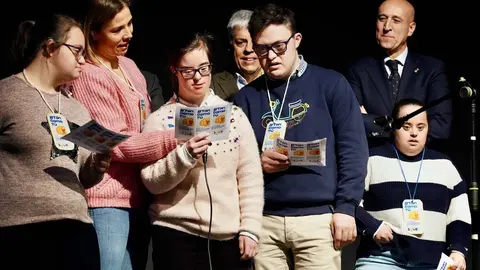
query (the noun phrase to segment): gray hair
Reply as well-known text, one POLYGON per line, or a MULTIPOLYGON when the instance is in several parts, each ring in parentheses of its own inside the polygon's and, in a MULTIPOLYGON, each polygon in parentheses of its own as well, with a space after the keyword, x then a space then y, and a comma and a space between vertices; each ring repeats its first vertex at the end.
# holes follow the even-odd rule
POLYGON ((248 27, 249 22, 252 14, 253 14, 253 11, 249 10, 239 10, 232 14, 232 15, 228 23, 227 27, 230 43, 233 39, 234 33, 234 28, 237 27, 248 27))

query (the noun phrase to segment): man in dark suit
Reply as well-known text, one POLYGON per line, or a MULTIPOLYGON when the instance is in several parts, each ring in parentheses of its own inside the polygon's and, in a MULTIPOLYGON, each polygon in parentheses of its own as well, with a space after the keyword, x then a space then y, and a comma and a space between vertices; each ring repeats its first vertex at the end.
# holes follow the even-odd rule
POLYGON ((151 101, 151 108, 152 112, 156 110, 165 103, 163 95, 163 93, 158 76, 150 72, 143 70, 141 70, 141 72, 144 76, 146 80, 147 88, 151 101))
MULTIPOLYGON (((391 115, 395 103, 405 98, 414 98, 428 104, 446 95, 450 92, 443 62, 433 58, 417 54, 408 50, 407 39, 414 33, 416 26, 414 19, 415 15, 414 7, 406 0, 386 0, 379 6, 376 27, 376 39, 383 51, 379 56, 363 58, 350 67, 347 78, 350 82, 360 104, 367 133, 370 138, 370 143, 382 141, 374 138, 386 138, 390 135, 383 131, 374 123, 374 119, 380 116, 391 115)), ((430 135, 431 139, 445 139, 449 138, 452 116, 451 102, 449 99, 428 110, 430 135)))
POLYGON ((252 47, 252 40, 248 28, 248 24, 253 11, 247 10, 239 10, 232 14, 227 27, 229 36, 229 41, 233 48, 234 58, 236 66, 234 72, 225 71, 215 74, 212 79, 212 87, 215 93, 224 100, 231 101, 234 94, 239 91, 242 87, 259 77, 263 73, 258 59, 252 47))

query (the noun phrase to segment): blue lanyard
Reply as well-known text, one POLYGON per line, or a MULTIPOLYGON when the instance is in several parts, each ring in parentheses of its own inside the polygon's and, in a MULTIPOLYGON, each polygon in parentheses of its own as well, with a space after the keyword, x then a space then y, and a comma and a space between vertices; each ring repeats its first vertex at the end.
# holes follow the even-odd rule
POLYGON ((408 183, 408 182, 403 169, 397 149, 393 146, 392 146, 397 156, 397 158, 402 174, 407 187, 408 192, 411 200, 414 200, 416 193, 418 185, 419 178, 421 173, 422 167, 425 151, 425 147, 423 148, 422 155, 421 159, 420 166, 418 173, 414 190, 413 197, 408 183))

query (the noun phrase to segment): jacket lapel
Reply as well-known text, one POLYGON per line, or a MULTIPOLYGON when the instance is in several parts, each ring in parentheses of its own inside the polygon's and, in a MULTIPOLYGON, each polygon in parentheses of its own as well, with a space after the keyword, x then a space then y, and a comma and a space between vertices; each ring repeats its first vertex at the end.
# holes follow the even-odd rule
POLYGON ((391 89, 391 87, 389 84, 386 71, 384 65, 383 59, 377 59, 372 61, 370 68, 366 71, 369 75, 373 85, 374 85, 376 90, 381 98, 384 104, 387 109, 387 111, 391 111, 394 107, 390 104, 393 104, 391 89))
POLYGON ((406 59, 404 68, 401 77, 399 87, 399 92, 397 96, 397 101, 401 100, 405 95, 409 88, 410 87, 414 84, 417 78, 415 71, 417 67, 417 65, 416 60, 413 54, 409 52, 406 59))
POLYGON ((219 89, 215 89, 215 90, 219 96, 225 98, 230 96, 236 92, 237 91, 238 91, 236 84, 235 78, 231 75, 225 72, 224 72, 218 76, 218 79, 217 84, 219 89), (218 92, 220 91, 221 93, 218 92))

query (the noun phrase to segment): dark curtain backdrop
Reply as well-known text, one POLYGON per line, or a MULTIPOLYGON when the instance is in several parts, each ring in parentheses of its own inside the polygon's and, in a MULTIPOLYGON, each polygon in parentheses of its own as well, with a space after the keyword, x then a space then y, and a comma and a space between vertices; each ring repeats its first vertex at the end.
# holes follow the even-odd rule
MULTIPOLYGON (((215 57, 216 70, 220 70, 232 65, 232 54, 229 50, 226 27, 230 14, 240 8, 253 9, 256 5, 267 2, 262 0, 224 1, 193 1, 188 3, 181 1, 136 0, 132 8, 134 19, 134 36, 127 56, 133 59, 140 68, 155 73, 160 77, 165 88, 169 88, 169 79, 166 67, 167 59, 166 47, 184 29, 195 29, 199 31, 207 31, 216 36, 215 57)), ((296 14, 299 30, 303 35, 303 40, 299 49, 309 63, 320 65, 344 73, 350 62, 376 49, 375 34, 376 10, 380 0, 355 1, 271 1, 291 8, 296 14)), ((479 61, 478 48, 479 25, 474 7, 475 1, 464 0, 450 1, 418 0, 413 2, 416 8, 417 29, 409 41, 409 49, 441 59, 445 62, 452 91, 458 91, 458 80, 460 76, 466 77, 477 89, 480 85, 480 70, 476 65, 479 61)), ((0 75, 4 78, 12 73, 9 58, 9 46, 17 26, 23 20, 34 19, 43 12, 62 12, 81 20, 84 15, 86 1, 82 0, 20 1, 3 1, 2 31, 0 75)), ((470 117, 469 102, 454 97, 454 124, 451 138, 445 148, 466 181, 470 178, 469 156, 471 147, 470 136, 470 117)), ((345 266, 350 265, 354 255, 350 252, 345 258, 345 266)))

